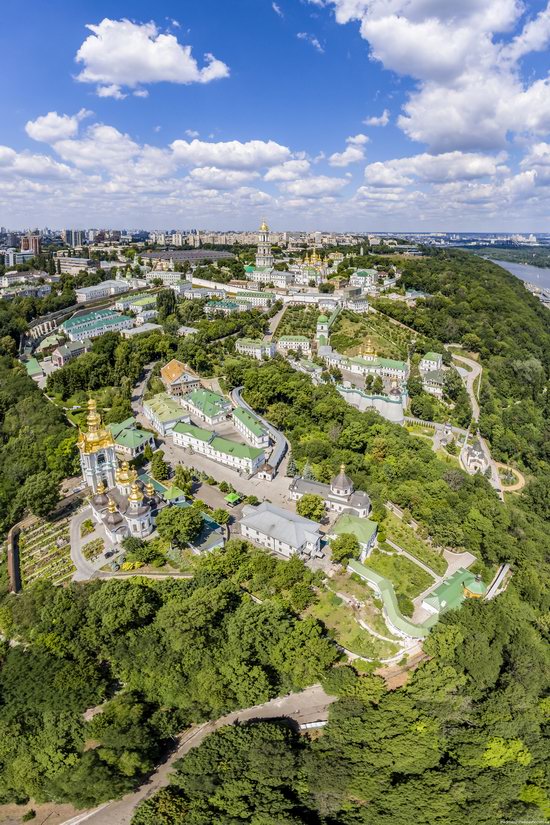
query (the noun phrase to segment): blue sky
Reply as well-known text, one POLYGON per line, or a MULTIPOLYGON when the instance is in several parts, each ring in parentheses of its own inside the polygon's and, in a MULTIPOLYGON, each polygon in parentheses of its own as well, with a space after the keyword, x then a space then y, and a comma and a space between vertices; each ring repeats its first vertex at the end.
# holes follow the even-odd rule
POLYGON ((31 0, 25 6, 5 0, 2 10, 0 89, 4 115, 0 135, 0 224, 11 226, 78 226, 252 228, 265 215, 277 229, 397 230, 434 229, 548 230, 550 168, 549 13, 544 2, 521 4, 515 0, 348 0, 180 0, 176 2, 80 2, 31 0))

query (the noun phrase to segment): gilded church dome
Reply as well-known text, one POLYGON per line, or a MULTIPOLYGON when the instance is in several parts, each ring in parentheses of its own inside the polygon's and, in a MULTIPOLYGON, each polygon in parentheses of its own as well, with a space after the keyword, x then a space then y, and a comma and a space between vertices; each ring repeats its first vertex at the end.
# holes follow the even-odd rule
POLYGON ((88 453, 92 453, 109 446, 114 446, 114 442, 112 434, 102 423, 101 416, 97 410, 97 403, 95 399, 88 400, 88 412, 86 422, 86 432, 80 430, 78 441, 78 446, 81 452, 88 453))

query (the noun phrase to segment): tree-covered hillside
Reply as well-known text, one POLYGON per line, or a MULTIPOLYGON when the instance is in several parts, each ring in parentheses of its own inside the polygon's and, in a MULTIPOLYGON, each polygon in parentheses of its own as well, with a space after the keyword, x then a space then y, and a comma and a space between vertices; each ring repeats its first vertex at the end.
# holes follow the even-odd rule
POLYGON ((212 823, 262 825, 403 825, 461 825, 472 822, 497 825, 504 820, 545 822, 550 810, 545 768, 549 757, 545 733, 550 705, 544 697, 548 682, 549 654, 528 611, 511 592, 489 604, 470 604, 457 613, 447 614, 424 645, 432 659, 417 670, 404 688, 388 693, 379 677, 358 676, 349 666, 331 670, 324 679, 326 689, 342 697, 331 709, 331 719, 321 736, 311 741, 279 725, 262 723, 221 729, 179 762, 170 786, 142 805, 134 816, 133 825, 208 825, 212 823))
POLYGON ((500 460, 516 462, 542 479, 533 486, 537 494, 530 498, 542 515, 550 516, 549 488, 550 446, 550 312, 524 288, 523 282, 491 262, 457 250, 430 250, 428 257, 404 262, 401 285, 427 291, 433 297, 418 301, 415 309, 383 298, 374 303, 378 309, 421 332, 444 343, 460 343, 466 350, 478 353, 484 370, 481 392, 481 431, 490 441, 495 457, 500 460))
POLYGON ((258 604, 220 572, 210 566, 197 570, 193 581, 132 579, 56 587, 42 581, 17 596, 5 597, 0 608, 0 633, 20 643, 11 649, 3 641, 0 650, 0 803, 25 799, 67 801, 83 808, 126 792, 150 772, 172 736, 191 723, 221 716, 233 709, 252 706, 316 682, 339 654, 319 623, 312 619, 299 620, 279 599, 258 604), (87 722, 83 712, 108 700, 100 712, 87 722))

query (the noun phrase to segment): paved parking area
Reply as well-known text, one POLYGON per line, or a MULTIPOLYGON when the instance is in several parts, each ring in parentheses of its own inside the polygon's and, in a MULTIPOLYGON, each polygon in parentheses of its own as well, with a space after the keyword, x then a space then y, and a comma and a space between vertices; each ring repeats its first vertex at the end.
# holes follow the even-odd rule
POLYGON ((169 437, 163 444, 161 448, 164 452, 166 460, 174 466, 182 464, 212 476, 219 482, 224 481, 234 486, 236 490, 247 496, 254 495, 261 501, 265 500, 294 511, 296 506, 289 498, 289 487, 291 479, 279 473, 271 482, 260 479, 255 476, 250 479, 241 476, 234 470, 201 455, 189 453, 183 448, 174 445, 169 437))

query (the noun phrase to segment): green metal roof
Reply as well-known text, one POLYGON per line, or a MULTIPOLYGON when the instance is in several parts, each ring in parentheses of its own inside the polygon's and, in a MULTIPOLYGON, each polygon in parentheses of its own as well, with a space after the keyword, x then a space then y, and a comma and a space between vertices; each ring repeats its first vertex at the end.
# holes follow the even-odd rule
POLYGON ((258 418, 245 409, 239 407, 233 410, 233 417, 238 419, 248 429, 257 437, 261 437, 266 434, 266 430, 261 424, 258 418))
POLYGON ((406 371, 407 367, 405 362, 387 358, 377 357, 371 360, 368 360, 359 356, 348 358, 351 363, 355 363, 361 366, 376 368, 377 367, 384 367, 397 370, 406 371))
POLYGON ((224 300, 212 300, 207 302, 206 307, 218 309, 238 309, 238 304, 232 301, 224 300))
POLYGON ((252 265, 247 265, 245 268, 245 272, 249 272, 250 273, 255 271, 255 267, 252 265))
POLYGON ((71 326, 71 332, 77 330, 82 327, 91 332, 99 328, 114 326, 120 323, 121 320, 129 320, 127 317, 116 313, 114 313, 109 316, 105 316, 89 323, 88 322, 71 326))
POLYGON ((235 504, 239 502, 241 500, 241 496, 236 493, 229 493, 224 499, 227 503, 231 504, 235 504))
POLYGON ((413 638, 424 639, 428 634, 430 629, 437 621, 437 616, 431 616, 421 624, 415 624, 403 616, 398 606, 397 599, 392 583, 387 579, 359 562, 352 559, 348 565, 348 569, 355 573, 375 587, 380 594, 390 622, 399 630, 413 638))
POLYGON ((234 442, 219 436, 215 436, 211 442, 212 448, 222 453, 243 459, 253 460, 264 454, 261 448, 255 448, 245 444, 234 442))
POLYGON ((329 320, 327 316, 323 314, 319 315, 319 316, 317 320, 317 324, 328 324, 328 320, 329 320))
POLYGON ((144 484, 151 484, 156 492, 163 495, 167 489, 165 485, 155 479, 147 473, 140 473, 138 477, 140 481, 144 484))
POLYGON ((250 346, 255 347, 269 347, 271 344, 260 339, 241 338, 236 340, 236 345, 250 346))
POLYGON ((179 403, 174 400, 166 393, 160 393, 145 401, 143 406, 146 406, 153 412, 155 416, 161 423, 165 423, 185 417, 185 412, 179 403))
POLYGON ((236 293, 237 297, 244 298, 251 297, 264 297, 267 299, 272 299, 276 296, 274 293, 262 291, 241 291, 236 293))
POLYGON ((171 485, 173 486, 168 487, 163 494, 163 496, 166 501, 170 501, 174 500, 178 498, 185 498, 185 493, 180 488, 175 485, 171 485))
MULTIPOLYGON (((474 574, 463 568, 459 568, 450 577, 446 579, 431 592, 432 593, 423 600, 441 614, 453 609, 458 608, 464 600, 465 596, 464 591, 465 587, 472 592, 476 592, 479 585, 474 574)), ((485 591, 485 585, 479 594, 482 595, 485 591)))
POLYGON ((132 427, 120 429, 116 432, 112 429, 118 425, 109 425, 116 444, 125 449, 137 449, 145 443, 150 441, 152 434, 150 431, 145 431, 132 427))
POLYGON ((344 513, 339 516, 331 530, 337 537, 344 533, 350 533, 355 536, 360 543, 365 544, 369 544, 377 531, 379 525, 367 518, 362 518, 349 514, 344 513))
POLYGON ((305 336, 301 335, 281 335, 278 340, 281 342, 305 343, 309 343, 309 339, 305 336))
POLYGON ((114 313, 109 309, 101 309, 103 310, 98 310, 81 315, 72 317, 63 322, 61 326, 64 330, 69 330, 84 323, 94 321, 107 316, 112 316, 114 313))
POLYGON ((186 401, 190 403, 208 418, 211 418, 227 411, 230 406, 229 402, 222 396, 209 390, 201 389, 197 389, 190 393, 186 397, 186 401))
POLYGON ((212 437, 213 433, 189 423, 179 422, 173 427, 173 432, 181 434, 185 434, 205 442, 209 442, 212 437))
POLYGON ((437 353, 431 351, 422 356, 422 360, 426 360, 430 361, 437 362, 442 359, 442 355, 437 353))
POLYGON ((28 375, 31 377, 41 375, 43 371, 39 363, 36 358, 30 358, 28 361, 24 362, 24 365, 28 375))

